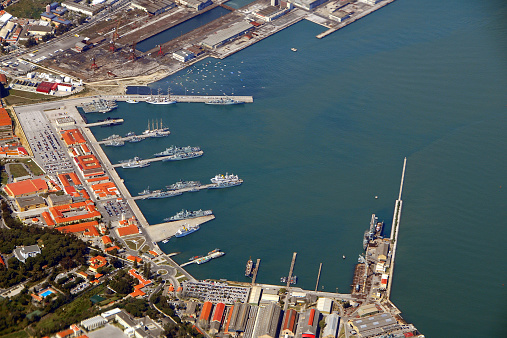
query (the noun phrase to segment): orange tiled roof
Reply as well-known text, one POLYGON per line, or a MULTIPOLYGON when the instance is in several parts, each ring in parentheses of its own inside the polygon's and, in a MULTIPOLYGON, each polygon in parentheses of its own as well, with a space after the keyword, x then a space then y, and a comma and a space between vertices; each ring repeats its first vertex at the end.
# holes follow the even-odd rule
MULTIPOLYGON (((139 280, 139 284, 134 287, 134 292, 130 293, 130 296, 133 297, 141 296, 145 295, 145 292, 141 291, 141 289, 148 285, 152 283, 151 280, 145 280, 142 276, 137 273, 135 269, 130 269, 129 272, 130 275, 139 280)), ((134 256, 129 256, 132 257, 134 256)))
POLYGON ((86 143, 86 141, 81 133, 78 129, 73 129, 69 130, 61 131, 62 137, 67 146, 71 146, 72 145, 86 143))
POLYGON ((12 126, 12 121, 6 109, 4 108, 0 108, 0 126, 12 126))
POLYGON ((78 156, 75 158, 81 170, 101 168, 101 166, 98 160, 95 156, 96 155, 84 155, 82 156, 78 156))
POLYGON ((29 194, 34 194, 39 192, 48 191, 48 186, 45 180, 38 178, 39 179, 28 180, 7 184, 4 189, 10 196, 17 196, 29 194))
POLYGON ((49 226, 54 226, 55 224, 55 223, 51 217, 49 213, 49 212, 46 211, 41 214, 44 219, 45 223, 49 226))
POLYGON ((147 251, 154 256, 157 256, 160 255, 156 252, 152 250, 149 250, 151 251, 147 251))
POLYGON ((113 250, 115 249, 119 250, 121 249, 117 246, 111 246, 113 247, 106 248, 104 251, 108 252, 113 250))
POLYGON ((57 337, 62 338, 69 337, 69 336, 74 334, 74 331, 70 329, 66 330, 65 330, 57 333, 56 335, 57 337))
POLYGON ((90 259, 90 263, 91 263, 90 267, 92 270, 96 270, 101 267, 105 266, 107 263, 107 261, 105 257, 98 255, 100 256, 96 256, 90 259))
POLYGON ((107 236, 103 236, 102 239, 102 240, 104 244, 108 244, 112 243, 112 241, 109 236, 105 235, 107 236))
POLYGON ((99 236, 98 229, 97 231, 96 227, 99 223, 96 221, 90 221, 92 222, 88 222, 70 225, 58 227, 57 229, 62 232, 68 233, 72 233, 83 232, 83 235, 88 236, 99 236))
POLYGON ((97 217, 101 218, 101 214, 96 210, 95 206, 92 201, 88 200, 84 202, 73 203, 59 206, 54 206, 49 208, 50 213, 57 224, 77 221, 91 219, 97 217), (87 211, 87 213, 79 215, 70 216, 66 216, 64 213, 76 210, 87 211))
POLYGON ((143 260, 139 257, 131 255, 129 255, 126 259, 133 262, 136 261, 139 263, 143 260))
POLYGON ((131 225, 119 228, 117 228, 118 233, 120 237, 126 236, 129 235, 137 234, 139 233, 139 229, 138 228, 135 224, 131 224, 131 225))

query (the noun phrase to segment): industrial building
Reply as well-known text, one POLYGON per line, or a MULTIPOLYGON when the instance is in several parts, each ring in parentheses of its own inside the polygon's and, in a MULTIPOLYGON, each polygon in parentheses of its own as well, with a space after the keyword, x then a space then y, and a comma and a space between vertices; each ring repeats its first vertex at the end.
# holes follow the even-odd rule
POLYGON ((317 302, 317 304, 316 308, 322 313, 328 314, 331 313, 333 303, 332 299, 323 297, 320 297, 317 302))
POLYGON ((208 6, 212 4, 212 1, 210 0, 177 0, 178 4, 191 8, 198 10, 201 10, 208 6))
POLYGON ((217 333, 220 329, 221 325, 222 325, 225 311, 225 307, 226 308, 224 303, 218 303, 215 308, 212 318, 210 328, 210 333, 213 334, 217 333))
POLYGON ((294 6, 307 10, 311 10, 319 6, 328 1, 329 0, 289 0, 288 2, 292 3, 294 6))
POLYGON ((254 13, 255 16, 265 21, 266 22, 270 22, 274 20, 287 13, 290 9, 288 7, 282 8, 284 7, 274 6, 268 6, 254 13))
POLYGON ((44 207, 46 206, 46 204, 43 198, 39 196, 31 196, 29 197, 25 197, 17 198, 16 201, 17 206, 19 211, 24 211, 31 210, 44 207))
POLYGON ((356 331, 360 337, 373 337, 399 330, 401 329, 401 326, 391 314, 387 313, 383 313, 359 319, 348 321, 356 331))
POLYGON ((173 58, 181 62, 186 62, 195 58, 195 54, 185 49, 183 49, 178 51, 177 51, 172 54, 173 58))
POLYGON ((296 329, 298 321, 298 316, 299 318, 298 312, 293 309, 288 309, 285 313, 282 323, 281 330, 281 335, 285 337, 294 337, 296 333, 296 329))
POLYGON ((336 20, 339 22, 342 22, 349 18, 350 18, 350 14, 340 9, 338 9, 331 13, 329 16, 331 19, 336 20))
POLYGON ((372 6, 382 1, 383 0, 358 0, 358 2, 361 2, 369 5, 373 5, 372 6))
POLYGON ((323 331, 322 336, 324 338, 336 338, 338 331, 338 330, 340 323, 340 318, 338 314, 334 313, 331 314, 327 316, 325 321, 326 325, 323 331))
POLYGON ((32 26, 28 26, 28 32, 33 35, 43 36, 49 34, 53 33, 53 29, 51 26, 31 25, 32 26))
POLYGON ((86 4, 73 2, 69 1, 70 2, 63 2, 61 5, 66 8, 70 11, 76 12, 84 14, 88 16, 94 16, 105 8, 102 6, 90 6, 86 5, 86 4))
POLYGON ((300 318, 297 329, 296 337, 314 338, 318 338, 318 333, 320 317, 320 311, 314 309, 310 309, 300 316, 300 318))
POLYGON ((210 301, 204 303, 202 308, 201 313, 199 317, 199 323, 201 326, 205 326, 209 325, 210 321, 211 313, 212 313, 213 305, 210 301))
POLYGON ((241 21, 234 24, 227 28, 220 30, 209 36, 201 42, 201 45, 205 47, 210 49, 214 49, 247 33, 254 29, 254 26, 250 23, 245 21, 241 21))
POLYGON ((7 184, 4 188, 5 192, 12 197, 20 197, 27 196, 39 193, 44 193, 48 192, 48 186, 45 180, 38 178, 40 179, 28 180, 7 184))
POLYGON ((240 304, 235 305, 232 310, 232 314, 229 322, 228 329, 229 332, 244 332, 246 327, 250 309, 250 304, 240 304))
POLYGON ((160 0, 156 1, 148 0, 135 0, 131 3, 130 7, 134 9, 139 9, 152 15, 157 15, 169 10, 175 7, 177 5, 173 1, 169 0, 160 0))
POLYGON ((261 308, 259 313, 257 337, 262 338, 273 338, 278 337, 280 323, 282 315, 282 311, 280 307, 277 303, 272 302, 267 307, 261 308))

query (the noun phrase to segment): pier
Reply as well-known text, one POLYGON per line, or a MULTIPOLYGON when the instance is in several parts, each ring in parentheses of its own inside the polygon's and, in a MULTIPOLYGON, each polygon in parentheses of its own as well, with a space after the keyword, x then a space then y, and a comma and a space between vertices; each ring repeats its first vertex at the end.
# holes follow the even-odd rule
MULTIPOLYGON (((169 192, 179 193, 190 192, 194 192, 211 188, 217 186, 217 184, 211 184, 203 185, 190 187, 174 190, 170 190, 169 192)), ((159 192, 155 193, 150 194, 133 197, 130 198, 131 200, 148 199, 157 195, 158 193, 159 192)))
POLYGON ((253 274, 252 281, 252 285, 254 285, 256 280, 260 264, 261 260, 262 259, 257 259, 254 269, 253 274))
MULTIPOLYGON (((149 135, 145 135, 141 134, 142 135, 135 135, 122 137, 114 138, 114 139, 98 141, 97 144, 106 144, 107 142, 116 141, 127 141, 127 142, 135 138, 137 138, 143 140, 148 138, 152 138, 154 136, 149 135)), ((167 131, 168 132, 164 132, 164 136, 168 135, 171 133, 167 131)))
POLYGON ((167 222, 149 226, 144 229, 146 230, 153 242, 159 242, 169 238, 173 237, 176 233, 183 225, 188 226, 192 226, 201 225, 214 219, 215 219, 215 215, 210 215, 189 219, 181 220, 177 221, 167 222))
POLYGON ((89 123, 82 126, 89 128, 90 127, 100 126, 104 126, 111 125, 120 124, 124 122, 124 119, 120 118, 121 119, 112 119, 104 121, 92 123, 89 123))
POLYGON ((320 263, 317 279, 315 288, 315 292, 319 291, 318 290, 318 289, 320 278, 322 266, 322 263, 320 263))
POLYGON ((402 195, 406 165, 407 160, 405 156, 404 163, 402 173, 401 181, 400 185, 399 196, 395 203, 395 206, 393 220, 391 231, 391 235, 390 239, 393 244, 391 259, 391 263, 389 273, 389 279, 387 287, 386 294, 387 299, 389 299, 393 280, 392 278, 394 269, 395 261, 396 250, 398 241, 398 236, 401 216, 402 206, 402 195))
POLYGON ((295 264, 297 253, 298 252, 294 252, 293 255, 289 272, 287 283, 287 289, 289 289, 290 288, 291 280, 293 272, 293 271, 295 264))
MULTIPOLYGON (((164 161, 164 160, 172 157, 172 155, 168 155, 170 156, 164 156, 147 159, 139 160, 145 163, 151 163, 155 162, 164 161)), ((124 163, 118 163, 120 164, 115 164, 111 166, 115 168, 121 167, 124 163)), ((153 195, 155 194, 151 194, 149 195, 144 195, 147 196, 153 195)), ((127 163, 126 161, 125 163, 127 163)))
MULTIPOLYGON (((253 96, 242 96, 214 95, 210 96, 206 95, 171 95, 171 99, 176 101, 178 103, 205 103, 212 100, 231 99, 242 102, 247 103, 253 103, 253 96)), ((102 96, 107 99, 119 101, 136 100, 140 102, 144 102, 152 97, 155 98, 165 98, 168 96, 162 95, 126 95, 108 96, 102 96)))

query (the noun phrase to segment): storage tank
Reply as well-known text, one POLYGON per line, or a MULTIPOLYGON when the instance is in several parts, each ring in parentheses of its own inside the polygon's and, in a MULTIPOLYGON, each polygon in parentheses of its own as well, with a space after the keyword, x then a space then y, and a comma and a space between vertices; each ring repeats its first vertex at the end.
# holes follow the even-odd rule
POLYGON ((47 5, 46 6, 46 12, 49 13, 50 13, 51 7, 49 4, 47 5))

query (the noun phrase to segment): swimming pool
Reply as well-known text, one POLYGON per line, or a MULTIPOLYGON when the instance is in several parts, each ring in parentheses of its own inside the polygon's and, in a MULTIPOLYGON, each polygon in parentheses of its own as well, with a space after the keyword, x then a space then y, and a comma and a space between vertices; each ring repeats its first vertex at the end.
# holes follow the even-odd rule
POLYGON ((48 296, 53 293, 55 292, 49 289, 45 291, 44 292, 39 294, 42 298, 44 298, 48 296))

